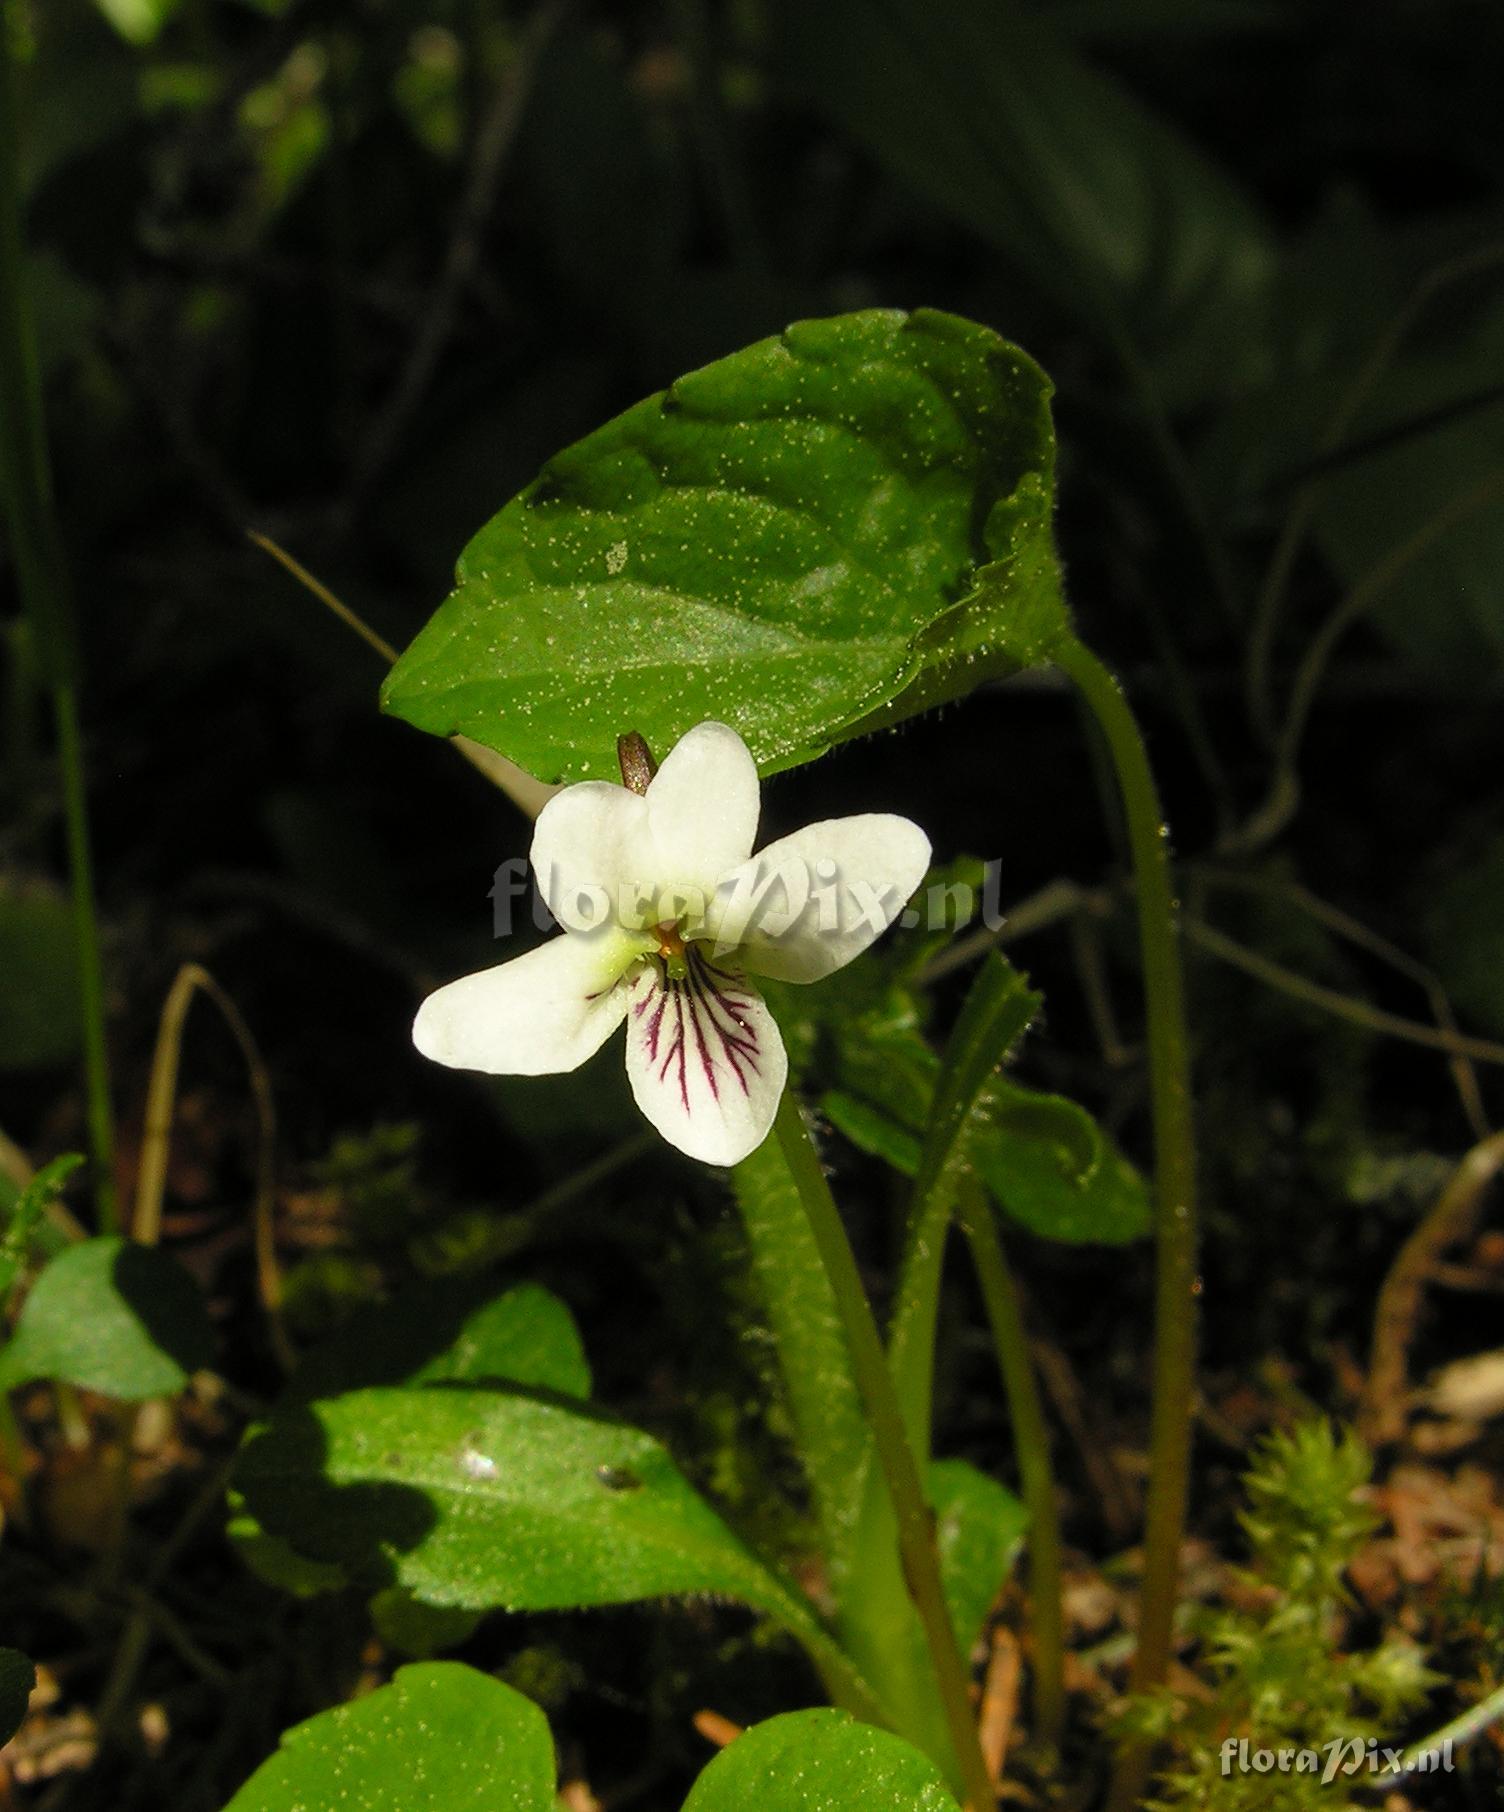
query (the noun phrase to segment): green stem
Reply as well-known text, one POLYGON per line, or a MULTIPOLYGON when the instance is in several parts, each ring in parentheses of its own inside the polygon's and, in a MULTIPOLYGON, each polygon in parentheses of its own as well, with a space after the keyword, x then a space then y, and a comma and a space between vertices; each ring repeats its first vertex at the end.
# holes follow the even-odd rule
MULTIPOLYGON (((1168 1673, 1188 1491, 1196 1343, 1196 1251, 1195 1156, 1177 903, 1172 891, 1167 832, 1141 733, 1118 683, 1097 658, 1079 642, 1069 641, 1054 653, 1055 662, 1074 680, 1105 736, 1118 780, 1133 859, 1145 993, 1156 1170, 1157 1230, 1155 1337, 1144 1574, 1138 1643, 1129 1678, 1129 1692, 1142 1693, 1162 1684, 1168 1673)), ((1122 1752, 1107 1803, 1108 1812, 1126 1812, 1139 1799, 1148 1775, 1149 1750, 1136 1742, 1122 1752)))
POLYGON ((892 1510, 878 1476, 871 1520, 863 1515, 877 1462, 843 1326, 798 1189, 775 1140, 767 1141, 734 1169, 733 1184, 786 1393, 796 1446, 810 1489, 840 1641, 884 1703, 886 1722, 925 1750, 944 1755, 949 1740, 923 1637, 899 1567, 892 1510))
POLYGON ((799 1192, 845 1331, 855 1375, 894 1506, 904 1577, 925 1631, 955 1755, 955 1776, 970 1812, 990 1812, 996 1799, 978 1740, 965 1671, 944 1599, 930 1513, 877 1327, 837 1207, 796 1101, 785 1091, 775 1122, 775 1133, 799 1192))
POLYGON ((86 1084, 86 1108, 95 1201, 100 1231, 116 1232, 119 1222, 114 1175, 114 1140, 103 971, 98 933, 82 748, 76 695, 71 685, 59 685, 53 693, 60 764, 63 781, 66 834, 75 923, 77 982, 81 1002, 86 1084))
POLYGON ((104 1019, 104 996, 91 865, 65 556, 54 507, 21 222, 16 95, 13 65, 18 22, 9 5, 0 0, 0 483, 19 591, 32 625, 35 656, 52 694, 64 795, 64 814, 75 922, 77 975, 83 1019, 88 1121, 99 1224, 107 1232, 117 1228, 113 1175, 113 1128, 104 1019))
POLYGON ((934 1366, 945 1244, 963 1162, 968 1121, 990 1081, 1043 1002, 1019 974, 998 956, 988 957, 972 984, 946 1047, 936 1083, 909 1210, 902 1267, 889 1331, 888 1360, 913 1452, 927 1459, 930 1453, 934 1366))
POLYGON ((1027 1548, 1030 1594, 1030 1618, 1034 1654, 1033 1695, 1036 1730, 1044 1741, 1057 1749, 1063 1732, 1065 1709, 1061 1537, 1048 1430, 1026 1334, 1018 1292, 996 1226, 992 1208, 980 1186, 970 1179, 962 1188, 960 1223, 968 1241, 1003 1380, 1024 1502, 1029 1514, 1027 1548))

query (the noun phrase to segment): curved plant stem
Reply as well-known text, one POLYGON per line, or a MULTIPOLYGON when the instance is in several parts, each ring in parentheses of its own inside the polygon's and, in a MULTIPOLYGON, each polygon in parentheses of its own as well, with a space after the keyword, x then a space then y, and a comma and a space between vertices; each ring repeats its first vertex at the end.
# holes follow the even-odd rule
POLYGON ((1064 1725, 1064 1648, 1060 1531, 1048 1429, 1028 1344, 1017 1288, 1007 1261, 989 1202, 975 1180, 967 1180, 961 1193, 959 1221, 968 1241, 1005 1388, 1024 1502, 1029 1514, 1027 1546, 1033 1650, 1033 1699, 1037 1734, 1050 1745, 1058 1748, 1064 1725))
MULTIPOLYGON (((1133 862, 1145 993, 1156 1170, 1157 1237, 1155 1329, 1149 1487, 1138 1645, 1129 1677, 1129 1692, 1143 1692, 1162 1683, 1168 1672, 1188 1488, 1196 1342, 1196 1247, 1195 1155, 1189 1080, 1189 1058, 1176 902, 1172 891, 1166 829, 1141 733, 1117 681, 1087 648, 1071 640, 1053 656, 1076 683, 1107 740, 1121 793, 1133 862)), ((1122 1752, 1107 1802, 1108 1812, 1126 1812, 1138 1799, 1148 1775, 1149 1750, 1134 1743, 1122 1752)))
POLYGON ((1359 1427, 1365 1441, 1373 1447, 1395 1441, 1404 1433, 1409 1389, 1409 1352, 1420 1317, 1425 1288, 1433 1269, 1448 1248, 1466 1239, 1478 1220, 1485 1192, 1504 1167, 1504 1131, 1483 1139, 1466 1154, 1440 1195, 1403 1244, 1384 1281, 1376 1307, 1368 1374, 1360 1403, 1359 1427))
POLYGON ((87 1121, 99 1228, 112 1233, 117 1225, 113 1169, 113 1125, 105 1028, 104 994, 92 870, 66 562, 54 505, 27 277, 19 194, 14 21, 8 8, 0 11, 0 496, 8 523, 19 592, 31 623, 35 659, 52 695, 75 926, 76 970, 82 1019, 87 1121))
POLYGON ((159 1239, 185 1020, 194 992, 202 992, 218 1010, 240 1050, 247 1069, 258 1126, 253 1242, 259 1291, 278 1361, 290 1372, 296 1359, 280 1319, 282 1288, 275 1247, 275 1108, 269 1074, 251 1030, 232 998, 203 966, 191 962, 181 967, 168 994, 160 1018, 149 1083, 131 1231, 138 1244, 155 1245, 159 1239))
POLYGON ((955 1759, 954 1773, 970 1812, 989 1812, 996 1800, 978 1740, 966 1676, 943 1595, 931 1518, 876 1323, 841 1219, 796 1101, 785 1091, 775 1122, 775 1133, 799 1192, 849 1342, 853 1369, 894 1505, 905 1580, 924 1628, 942 1698, 955 1759))

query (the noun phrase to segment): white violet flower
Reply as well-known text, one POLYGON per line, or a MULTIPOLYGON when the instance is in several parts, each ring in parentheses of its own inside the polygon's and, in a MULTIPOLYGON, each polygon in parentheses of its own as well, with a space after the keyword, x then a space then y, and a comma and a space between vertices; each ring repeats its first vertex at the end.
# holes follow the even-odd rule
POLYGON ((811 983, 848 964, 894 921, 928 869, 930 842, 915 824, 897 815, 869 814, 819 822, 751 854, 759 817, 759 783, 753 758, 738 733, 723 724, 705 721, 681 738, 649 781, 644 751, 641 792, 609 782, 570 784, 547 802, 537 821, 530 855, 537 885, 564 934, 504 964, 455 980, 423 1001, 412 1031, 419 1052, 448 1066, 500 1074, 559 1073, 577 1069, 627 1020, 626 1065, 634 1098, 666 1140, 696 1159, 727 1166, 747 1156, 768 1134, 786 1081, 787 1057, 779 1031, 751 977, 811 983))

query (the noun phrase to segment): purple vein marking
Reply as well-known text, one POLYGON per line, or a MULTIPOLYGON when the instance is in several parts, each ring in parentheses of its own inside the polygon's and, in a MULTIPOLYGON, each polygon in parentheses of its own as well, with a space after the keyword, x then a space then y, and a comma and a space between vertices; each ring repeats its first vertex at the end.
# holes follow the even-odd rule
POLYGON ((642 973, 632 1005, 633 1019, 641 1023, 649 1063, 655 1065, 660 1082, 667 1082, 676 1069, 681 1106, 687 1114, 692 1112, 689 1085, 689 1045, 692 1036, 698 1064, 713 1101, 720 1104, 719 1062, 723 1061, 747 1096, 750 1092, 749 1076, 759 1075, 761 1050, 757 1029, 749 1016, 756 998, 745 992, 742 978, 713 964, 690 948, 686 975, 672 978, 662 958, 642 973), (664 1020, 672 1005, 671 1036, 665 1039, 664 1020))
POLYGON ((679 1088, 683 1109, 689 1113, 689 1104, 683 992, 677 984, 666 981, 664 999, 651 1029, 653 1042, 650 1051, 650 1060, 657 1058, 657 1028, 664 1006, 671 997, 676 1010, 676 1022, 674 1036, 665 1053, 659 1072, 659 1080, 666 1080, 671 1067, 677 1062, 679 1088))
POLYGON ((713 1098, 719 1100, 714 1061, 704 1037, 707 1029, 716 1036, 727 1064, 746 1096, 750 1091, 744 1063, 752 1074, 758 1074, 759 1043, 753 1026, 744 1014, 752 1005, 748 997, 717 986, 708 978, 713 974, 734 985, 740 980, 691 954, 689 982, 693 1013, 702 1062, 713 1098), (732 1024, 726 1025, 716 1012, 720 1006, 732 1024))

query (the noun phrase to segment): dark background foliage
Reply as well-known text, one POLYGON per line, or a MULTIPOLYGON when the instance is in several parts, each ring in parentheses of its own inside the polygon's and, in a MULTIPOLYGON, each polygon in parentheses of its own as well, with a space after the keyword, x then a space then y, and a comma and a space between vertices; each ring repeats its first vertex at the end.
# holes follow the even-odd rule
MULTIPOLYGON (((376 714, 381 662, 245 537, 270 533, 400 647, 443 595, 461 543, 559 447, 676 374, 809 314, 926 303, 977 317, 1028 348, 1058 383, 1061 548, 1083 632, 1123 674, 1148 727, 1195 921, 1347 999, 1425 1021, 1425 992, 1306 909, 1302 886, 1437 969, 1470 1030, 1504 1037, 1500 676, 1504 663, 1504 143, 1498 107, 1504 12, 1479 0, 1307 5, 1291 0, 677 0, 520 7, 456 0, 53 0, 24 6, 27 220, 59 498, 79 607, 90 772, 127 1184, 157 1011, 180 962, 204 961, 238 1002, 270 1065, 295 1309, 312 1330, 395 1272, 506 1254, 566 1296, 586 1328, 603 1395, 675 1431, 734 1505, 755 1516, 755 1462, 738 1477, 733 1442, 768 1451, 755 1346, 685 1387, 726 1306, 747 1320, 721 1188, 658 1151, 521 1232, 506 1216, 633 1130, 612 1057, 572 1082, 489 1086, 423 1068, 406 1030, 424 986, 492 959, 491 873, 527 845, 526 823, 446 748, 376 714), (1338 646, 1298 753, 1299 808, 1261 817, 1273 770, 1256 657, 1272 559, 1294 515, 1301 522, 1267 648, 1275 722, 1318 629, 1354 590, 1373 599, 1338 646)), ((1474 1135, 1444 1059, 1284 993, 1190 944, 1208 1215, 1208 1366, 1337 1407, 1384 1267, 1419 1205, 1474 1135)), ((922 820, 942 855, 999 856, 1007 901, 1064 876, 1095 887, 1119 868, 1111 790, 1067 691, 1037 679, 996 690, 772 784, 767 828, 878 803, 922 820)), ((17 1041, 0 1076, 4 1133, 38 1154, 80 1143, 81 1113, 48 913, 62 870, 51 738, 5 571, 0 927, 17 1041)), ((689 1757, 682 1720, 734 1671, 739 1704, 780 1703, 778 1667, 738 1637, 705 1672, 702 1641, 615 1613, 578 1634, 509 1628, 492 1653, 538 1669, 597 1775, 664 1780, 689 1757)), ((1081 1097, 1147 1160, 1131 920, 1117 913, 1047 929, 1014 951, 1049 1000, 1022 1073, 1081 1097)), ((236 1049, 209 1019, 191 1033, 171 1226, 217 1294, 228 1375, 255 1390, 271 1377, 250 1295, 244 1218, 254 1146, 236 1049)), ((1089 1430, 1139 1441, 1144 1398, 1145 1262, 1028 1244, 1019 1255, 1046 1335, 1075 1370, 1089 1430)), ((177 1765, 174 1805, 213 1805, 290 1717, 342 1691, 360 1636, 328 1609, 294 1617, 236 1577, 234 1614, 275 1624, 281 1649, 222 1636, 247 1688, 231 1735, 177 1765)), ((961 1279, 945 1381, 947 1441, 997 1465, 1001 1428, 961 1279)), ((891 1252, 888 1185, 835 1147, 867 1216, 860 1232, 879 1287, 891 1252)), ((1458 1297, 1432 1358, 1490 1343, 1488 1298, 1458 1297)), ((1069 1457, 1077 1541, 1126 1540, 1069 1457)), ((1215 1531, 1238 1454, 1210 1443, 1199 1510, 1215 1531)))

